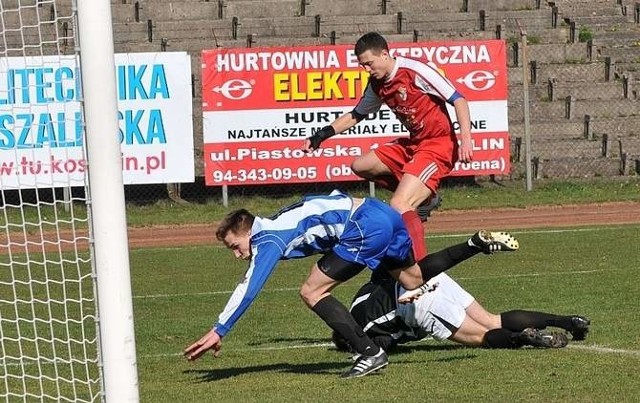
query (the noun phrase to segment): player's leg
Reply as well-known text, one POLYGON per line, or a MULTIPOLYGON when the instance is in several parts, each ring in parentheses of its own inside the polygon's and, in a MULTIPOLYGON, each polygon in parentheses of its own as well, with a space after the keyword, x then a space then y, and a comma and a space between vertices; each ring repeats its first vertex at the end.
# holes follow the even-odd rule
POLYGON ((421 258, 425 256, 427 251, 424 236, 424 229, 421 221, 415 210, 417 206, 429 197, 429 190, 424 187, 416 177, 415 182, 409 178, 405 179, 404 166, 413 157, 407 153, 407 139, 399 139, 381 146, 356 160, 352 164, 352 170, 361 177, 374 181, 385 188, 394 191, 390 204, 394 209, 400 213, 413 242, 414 257, 421 258))
POLYGON ((489 329, 472 319, 467 315, 459 328, 453 332, 449 339, 462 344, 473 346, 481 346, 487 348, 499 348, 506 349, 519 348, 525 346, 529 346, 543 348, 560 348, 565 347, 568 343, 568 339, 564 333, 545 332, 532 328, 527 328, 520 332, 514 332, 503 328, 489 329))
POLYGON ((483 346, 484 336, 488 329, 472 319, 466 314, 464 305, 456 297, 455 289, 449 286, 446 275, 442 275, 429 280, 430 290, 411 304, 399 306, 397 310, 409 325, 419 327, 438 341, 446 339, 465 345, 476 346, 483 346))
MULTIPOLYGON (((397 187, 399 182, 396 176, 391 172, 393 172, 377 154, 377 151, 371 151, 353 161, 351 165, 351 168, 354 173, 364 179, 375 182, 377 185, 389 190, 394 191, 397 187)), ((384 160, 388 163, 391 163, 386 159, 384 160)))
POLYGON ((448 339, 461 344, 472 346, 483 346, 485 343, 485 334, 490 330, 485 327, 471 318, 466 314, 462 323, 458 328, 454 328, 451 335, 448 339))
POLYGON ((549 326, 559 327, 571 333, 573 340, 584 340, 589 330, 590 320, 584 316, 572 315, 558 315, 542 312, 522 310, 514 310, 505 312, 500 315, 502 327, 515 331, 520 331, 526 328, 531 328, 544 329, 549 326))
POLYGON ((341 335, 354 349, 361 357, 350 370, 344 373, 342 377, 357 377, 362 376, 382 368, 388 364, 387 354, 368 337, 343 304, 330 294, 331 290, 342 282, 346 281, 356 275, 366 267, 364 265, 346 261, 334 253, 330 252, 320 259, 312 269, 307 279, 301 287, 300 295, 309 308, 314 312, 333 330, 341 335))
POLYGON ((418 148, 411 154, 402 168, 402 176, 399 184, 390 202, 392 206, 401 213, 414 242, 418 239, 423 239, 425 247, 422 252, 419 247, 414 247, 415 257, 419 260, 427 254, 427 247, 424 239, 425 233, 422 223, 431 212, 423 204, 428 204, 433 200, 435 204, 429 208, 435 208, 438 202, 434 198, 442 180, 448 175, 453 167, 452 155, 454 143, 448 138, 423 141, 418 148), (421 206, 426 208, 421 208, 422 218, 417 209, 421 206))
POLYGON ((432 191, 417 177, 411 174, 405 173, 400 180, 399 184, 390 201, 390 205, 400 213, 413 242, 413 251, 416 259, 421 259, 427 255, 427 250, 424 227, 421 220, 416 211, 416 207, 426 200, 431 197, 432 191))
POLYGON ((466 308, 467 315, 477 322, 481 324, 488 329, 494 329, 501 328, 501 319, 500 315, 494 314, 489 312, 479 303, 474 299, 466 308))
POLYGON ((547 348, 557 348, 566 346, 567 340, 565 334, 555 333, 544 333, 536 329, 526 329, 521 332, 514 332, 503 328, 491 329, 480 323, 467 314, 467 310, 473 297, 447 276, 443 274, 429 280, 430 290, 413 303, 413 309, 405 309, 406 305, 399 306, 398 312, 410 312, 413 316, 404 320, 415 323, 436 339, 448 339, 466 345, 490 348, 518 348, 526 345, 547 348))
POLYGON ((517 250, 519 246, 517 240, 507 233, 501 232, 499 237, 494 238, 491 234, 499 234, 482 230, 475 234, 466 242, 451 246, 425 257, 412 266, 401 269, 391 270, 390 274, 400 282, 405 289, 409 290, 400 297, 399 301, 404 303, 413 300, 425 291, 420 289, 420 285, 416 287, 416 283, 420 281, 424 283, 428 280, 481 252, 486 253, 493 253, 493 251, 513 251, 517 250), (482 236, 479 234, 486 234, 482 236))

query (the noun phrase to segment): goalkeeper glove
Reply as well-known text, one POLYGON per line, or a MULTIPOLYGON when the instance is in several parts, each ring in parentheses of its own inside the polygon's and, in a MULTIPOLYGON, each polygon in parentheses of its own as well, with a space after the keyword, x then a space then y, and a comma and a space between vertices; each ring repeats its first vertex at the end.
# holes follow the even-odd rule
POLYGON ((321 143, 325 140, 335 135, 336 133, 334 128, 330 125, 324 127, 308 138, 312 150, 318 149, 321 143))

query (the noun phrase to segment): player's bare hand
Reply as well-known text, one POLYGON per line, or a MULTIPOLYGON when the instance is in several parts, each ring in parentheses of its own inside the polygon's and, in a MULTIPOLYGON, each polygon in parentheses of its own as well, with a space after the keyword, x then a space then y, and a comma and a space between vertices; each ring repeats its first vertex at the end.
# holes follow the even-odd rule
POLYGON ((458 152, 458 160, 461 162, 467 163, 472 161, 473 159, 473 146, 471 142, 469 141, 462 141, 459 147, 458 152))
POLYGON ((220 354, 220 350, 222 346, 222 338, 216 333, 215 329, 212 329, 197 341, 186 348, 183 352, 184 356, 190 361, 196 360, 202 356, 207 350, 212 350, 214 357, 218 357, 220 354))

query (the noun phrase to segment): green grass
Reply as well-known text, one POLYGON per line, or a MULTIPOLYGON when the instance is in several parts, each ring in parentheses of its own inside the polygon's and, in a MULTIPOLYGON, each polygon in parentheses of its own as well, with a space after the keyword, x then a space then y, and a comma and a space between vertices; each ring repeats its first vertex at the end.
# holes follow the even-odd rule
MULTIPOLYGON (((209 329, 245 270, 246 263, 233 258, 230 252, 219 246, 143 249, 130 250, 140 396, 143 402, 188 402, 411 401, 635 401, 640 392, 640 322, 636 319, 640 289, 638 260, 640 247, 637 241, 640 225, 567 228, 514 231, 522 246, 518 252, 474 257, 449 272, 490 311, 499 312, 514 309, 531 309, 563 314, 581 314, 592 318, 592 330, 585 342, 576 342, 561 350, 490 350, 466 348, 447 342, 426 341, 404 346, 391 356, 390 366, 378 374, 355 380, 343 381, 337 376, 351 365, 347 355, 328 347, 330 333, 325 324, 303 305, 296 292, 315 259, 292 260, 281 263, 254 304, 224 341, 222 356, 216 360, 209 354, 190 364, 180 352, 209 329)), ((0 370, 0 396, 6 396, 6 390, 28 390, 34 394, 72 393, 71 382, 54 382, 55 376, 96 378, 96 364, 82 365, 54 365, 27 360, 23 367, 14 357, 44 355, 95 358, 95 345, 87 352, 70 350, 80 345, 66 342, 64 338, 79 339, 82 330, 92 337, 93 322, 86 319, 83 326, 46 326, 51 317, 75 316, 81 307, 73 304, 63 312, 46 298, 78 298, 77 276, 62 288, 59 267, 55 265, 45 273, 37 263, 27 275, 22 266, 14 268, 15 274, 7 274, 7 256, 0 256, 0 316, 3 332, 3 365, 0 370), (40 282, 46 274, 54 282, 45 289, 40 282), (41 318, 37 320, 15 322, 16 311, 22 318, 41 318), (22 371, 32 377, 23 382, 18 376, 22 371), (12 288, 13 279, 21 281, 19 286, 12 288), (34 300, 34 310, 25 306, 34 300)), ((336 297, 346 303, 368 276, 364 273, 334 290, 336 297)), ((431 251, 465 240, 468 234, 431 235, 428 240, 431 251)), ((82 397, 95 393, 97 386, 93 384, 76 390, 82 397)), ((84 315, 93 315, 91 300, 83 302, 84 315)), ((38 255, 30 255, 31 262, 42 261, 38 255)), ((22 255, 13 255, 13 261, 23 262, 22 255)))
MULTIPOLYGON (((634 401, 640 392, 640 323, 637 319, 637 299, 640 294, 637 235, 640 225, 605 228, 582 228, 560 232, 530 231, 515 232, 521 243, 518 253, 476 257, 449 272, 491 311, 498 312, 519 308, 589 316, 593 322, 592 331, 586 341, 569 344, 582 347, 550 350, 493 351, 460 347, 454 344, 428 341, 404 347, 392 356, 390 366, 379 374, 356 380, 342 381, 337 376, 351 365, 346 355, 325 346, 329 332, 323 323, 304 307, 296 293, 314 259, 283 262, 275 272, 261 295, 224 341, 223 354, 218 360, 207 354, 197 362, 190 363, 180 356, 181 350, 209 329, 244 270, 244 264, 233 259, 228 251, 214 246, 176 249, 138 249, 131 253, 141 401, 167 402, 241 401, 245 402, 352 401, 634 401)), ((367 274, 363 274, 336 289, 335 296, 347 303, 367 274)), ((462 235, 432 236, 429 240, 430 249, 435 250, 465 239, 462 235)))

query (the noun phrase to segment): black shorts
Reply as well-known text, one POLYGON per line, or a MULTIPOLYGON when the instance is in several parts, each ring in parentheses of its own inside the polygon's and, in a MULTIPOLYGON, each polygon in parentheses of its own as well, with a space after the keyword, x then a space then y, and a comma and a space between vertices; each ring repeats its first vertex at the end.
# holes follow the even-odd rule
POLYGON ((366 266, 362 264, 347 261, 338 256, 335 252, 332 251, 325 254, 317 263, 319 270, 332 279, 342 282, 349 280, 361 272, 366 266))

